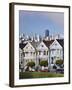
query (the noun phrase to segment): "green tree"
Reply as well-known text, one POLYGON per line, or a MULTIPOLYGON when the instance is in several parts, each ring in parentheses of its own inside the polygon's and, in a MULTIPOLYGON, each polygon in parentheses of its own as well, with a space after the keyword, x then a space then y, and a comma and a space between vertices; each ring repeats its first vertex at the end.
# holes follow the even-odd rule
POLYGON ((56 65, 61 66, 62 65, 64 61, 62 60, 56 60, 56 65))
POLYGON ((27 65, 28 67, 32 67, 35 66, 35 62, 31 61, 32 62, 28 62, 27 65))
POLYGON ((40 61, 40 66, 48 66, 48 61, 47 61, 43 60, 45 61, 40 61))

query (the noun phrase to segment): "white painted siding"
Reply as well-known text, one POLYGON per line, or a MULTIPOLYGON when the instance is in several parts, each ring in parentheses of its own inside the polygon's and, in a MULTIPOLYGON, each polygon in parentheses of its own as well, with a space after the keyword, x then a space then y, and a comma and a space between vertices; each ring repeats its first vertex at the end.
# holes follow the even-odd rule
POLYGON ((50 46, 50 63, 55 63, 57 61, 55 60, 62 59, 63 59, 63 49, 61 45, 59 44, 57 40, 55 40, 50 46))
POLYGON ((48 60, 48 47, 43 43, 45 42, 41 42, 36 49, 37 49, 37 57, 38 65, 40 61, 43 60, 48 60))
POLYGON ((24 56, 24 67, 28 62, 33 61, 36 63, 36 53, 35 48, 31 45, 32 44, 28 42, 28 44, 23 48, 24 56))

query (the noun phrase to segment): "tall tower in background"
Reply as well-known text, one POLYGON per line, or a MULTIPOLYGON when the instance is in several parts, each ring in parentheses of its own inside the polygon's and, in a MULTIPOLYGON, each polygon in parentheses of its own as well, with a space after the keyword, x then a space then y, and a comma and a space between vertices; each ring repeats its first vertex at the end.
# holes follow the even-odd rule
POLYGON ((47 28, 45 31, 45 37, 48 37, 49 35, 49 30, 47 28))

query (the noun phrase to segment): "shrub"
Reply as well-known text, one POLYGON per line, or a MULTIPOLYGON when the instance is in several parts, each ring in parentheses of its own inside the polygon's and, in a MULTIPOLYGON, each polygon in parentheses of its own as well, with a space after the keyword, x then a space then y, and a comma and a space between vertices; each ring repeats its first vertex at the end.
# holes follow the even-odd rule
POLYGON ((48 61, 41 61, 40 64, 40 66, 48 66, 48 61))
POLYGON ((56 64, 60 66, 63 64, 63 60, 56 60, 56 64))
POLYGON ((31 61, 32 62, 28 62, 27 65, 27 66, 31 67, 35 66, 35 62, 31 61))

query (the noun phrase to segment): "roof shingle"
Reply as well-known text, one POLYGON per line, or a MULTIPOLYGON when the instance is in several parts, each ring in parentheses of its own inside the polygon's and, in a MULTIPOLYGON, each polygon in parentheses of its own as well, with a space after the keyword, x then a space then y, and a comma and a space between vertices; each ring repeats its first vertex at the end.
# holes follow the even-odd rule
POLYGON ((47 41, 43 40, 43 41, 48 48, 51 44, 52 44, 54 40, 47 41))
POLYGON ((19 48, 23 49, 27 44, 28 43, 19 43, 19 48))

